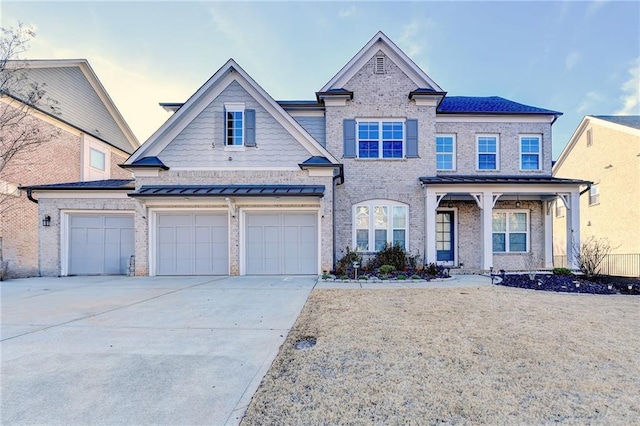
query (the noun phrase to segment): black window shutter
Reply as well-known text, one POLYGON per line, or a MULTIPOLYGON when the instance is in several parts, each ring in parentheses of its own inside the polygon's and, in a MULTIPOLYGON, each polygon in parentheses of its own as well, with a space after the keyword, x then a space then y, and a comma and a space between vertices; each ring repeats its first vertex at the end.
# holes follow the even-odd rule
POLYGON ((246 109, 244 113, 245 123, 245 146, 252 147, 256 147, 255 119, 255 109, 246 109))
POLYGON ((344 138, 343 145, 344 143, 343 149, 344 151, 343 156, 346 158, 356 158, 356 121, 353 119, 345 119, 343 122, 343 134, 344 138))
POLYGON ((406 158, 418 158, 418 119, 406 119, 406 140, 407 144, 406 149, 406 158))

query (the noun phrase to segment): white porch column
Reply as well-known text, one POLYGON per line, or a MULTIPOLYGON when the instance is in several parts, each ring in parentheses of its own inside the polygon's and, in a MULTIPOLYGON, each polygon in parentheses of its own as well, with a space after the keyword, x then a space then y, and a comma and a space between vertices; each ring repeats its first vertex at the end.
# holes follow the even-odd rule
POLYGON ((436 231, 436 212, 439 202, 438 195, 427 188, 425 199, 425 233, 426 231, 425 239, 425 244, 426 264, 437 263, 436 231))
POLYGON ((572 191, 569 196, 569 203, 566 215, 566 237, 567 245, 566 249, 567 259, 567 267, 570 269, 578 269, 579 266, 576 258, 580 247, 580 201, 579 199, 580 195, 579 191, 572 191))
POLYGON ((553 246, 552 223, 552 203, 549 201, 543 201, 544 227, 544 268, 553 268, 553 246))
POLYGON ((482 269, 488 271, 493 265, 493 255, 492 232, 492 213, 494 202, 492 191, 484 191, 481 198, 482 202, 481 223, 481 228, 482 236, 481 240, 482 254, 482 269))

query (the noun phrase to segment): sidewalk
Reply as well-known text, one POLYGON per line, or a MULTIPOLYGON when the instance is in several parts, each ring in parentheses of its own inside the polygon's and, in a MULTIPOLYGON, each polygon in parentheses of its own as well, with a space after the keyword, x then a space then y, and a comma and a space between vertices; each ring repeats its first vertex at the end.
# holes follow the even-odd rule
POLYGON ((314 289, 382 289, 405 288, 457 288, 466 287, 491 286, 491 278, 483 275, 457 275, 448 279, 440 280, 412 282, 412 280, 396 281, 357 282, 327 281, 319 279, 314 289))

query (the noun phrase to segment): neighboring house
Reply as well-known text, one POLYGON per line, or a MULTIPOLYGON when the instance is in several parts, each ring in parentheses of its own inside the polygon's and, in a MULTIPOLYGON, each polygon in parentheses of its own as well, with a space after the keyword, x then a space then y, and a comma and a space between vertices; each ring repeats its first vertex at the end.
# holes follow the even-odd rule
MULTIPOLYGON (((131 173, 118 167, 140 145, 86 60, 32 60, 27 62, 7 62, 7 69, 19 68, 25 79, 21 84, 35 83, 46 92, 46 97, 55 101, 55 112, 48 108, 48 103, 28 109, 25 120, 47 137, 44 143, 23 151, 10 161, 0 175, 0 186, 4 197, 1 207, 0 233, 4 260, 9 262, 9 276, 33 276, 39 274, 38 248, 44 261, 51 256, 58 258, 58 245, 38 245, 38 231, 47 215, 38 215, 38 206, 28 199, 28 192, 19 190, 19 186, 72 181, 91 181, 115 178, 131 179, 131 173)), ((2 108, 24 108, 24 100, 19 93, 1 93, 2 108)))
MULTIPOLYGON (((583 237, 606 238, 614 249, 611 253, 624 254, 640 254, 640 115, 630 116, 596 115, 584 117, 553 167, 553 175, 558 178, 569 177, 577 177, 593 183, 584 189, 580 204, 581 209, 580 232, 583 237)), ((566 222, 567 209, 561 197, 555 202, 554 237, 554 251, 556 255, 566 256, 567 248, 573 242, 567 241, 566 222)))
MULTIPOLYGON (((31 188, 39 194, 41 215, 52 215, 52 227, 40 229, 41 246, 62 248, 40 265, 43 275, 103 273, 102 263, 126 263, 128 251, 135 254, 136 275, 249 274, 316 274, 331 270, 348 247, 371 253, 388 244, 398 244, 428 263, 437 262, 479 270, 524 268, 527 253, 535 253, 538 267, 552 267, 551 205, 559 193, 573 206, 576 235, 579 215, 578 195, 582 181, 551 177, 551 126, 560 113, 495 97, 451 97, 381 32, 377 34, 309 101, 276 101, 231 59, 183 104, 161 104, 175 114, 122 165, 135 174, 135 183, 107 181, 101 184, 72 184, 31 188), (135 248, 114 245, 86 260, 87 248, 69 236, 87 231, 77 218, 90 216, 127 218, 135 224, 135 248), (82 261, 95 266, 90 270, 80 268, 82 261)), ((97 246, 104 237, 98 233, 94 239, 97 246)))

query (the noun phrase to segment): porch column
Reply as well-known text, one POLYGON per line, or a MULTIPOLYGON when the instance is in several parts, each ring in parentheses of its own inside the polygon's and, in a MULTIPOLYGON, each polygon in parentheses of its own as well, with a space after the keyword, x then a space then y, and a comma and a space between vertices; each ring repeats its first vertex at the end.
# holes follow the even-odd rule
POLYGON ((437 263, 436 231, 436 212, 439 202, 437 194, 427 189, 425 200, 425 233, 426 231, 425 239, 425 244, 426 264, 437 263))
POLYGON ((579 254, 580 244, 580 201, 579 199, 580 195, 579 191, 572 191, 569 196, 569 203, 566 215, 566 243, 567 267, 570 269, 578 269, 577 255, 579 254))
POLYGON ((553 246, 552 223, 552 201, 543 201, 544 227, 544 268, 553 268, 553 246))
POLYGON ((481 197, 482 201, 481 224, 482 239, 481 237, 482 257, 482 270, 489 271, 493 264, 492 224, 492 213, 494 200, 493 199, 493 195, 491 191, 483 191, 481 197))

